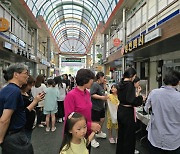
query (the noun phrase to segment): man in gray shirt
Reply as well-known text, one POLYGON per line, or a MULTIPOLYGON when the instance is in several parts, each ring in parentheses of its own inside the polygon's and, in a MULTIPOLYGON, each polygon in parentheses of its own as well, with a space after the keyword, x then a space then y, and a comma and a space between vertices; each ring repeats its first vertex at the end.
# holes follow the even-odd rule
POLYGON ((148 112, 149 108, 152 107, 152 112, 151 116, 150 121, 147 127, 148 133, 148 139, 150 143, 150 150, 151 154, 160 154, 166 152, 174 154, 180 154, 180 92, 176 91, 176 87, 180 82, 180 72, 174 71, 170 71, 169 73, 165 75, 164 80, 165 86, 160 87, 162 88, 152 90, 148 97, 148 98, 145 105, 145 111, 148 112))

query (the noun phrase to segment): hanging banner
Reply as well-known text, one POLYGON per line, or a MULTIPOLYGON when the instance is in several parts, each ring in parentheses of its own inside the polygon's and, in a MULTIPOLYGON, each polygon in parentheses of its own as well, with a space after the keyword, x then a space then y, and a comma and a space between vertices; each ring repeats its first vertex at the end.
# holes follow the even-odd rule
POLYGON ((8 20, 4 18, 0 18, 0 32, 5 32, 9 30, 9 25, 10 25, 8 20))

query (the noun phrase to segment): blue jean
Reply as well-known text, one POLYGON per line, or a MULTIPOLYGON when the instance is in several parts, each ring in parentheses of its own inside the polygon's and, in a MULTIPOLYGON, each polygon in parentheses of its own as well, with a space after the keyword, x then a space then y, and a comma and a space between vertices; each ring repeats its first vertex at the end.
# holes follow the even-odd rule
POLYGON ((180 154, 180 147, 175 150, 165 150, 155 147, 149 142, 150 154, 180 154))
POLYGON ((25 129, 25 133, 30 142, 31 142, 32 132, 34 130, 29 130, 25 129))
POLYGON ((3 142, 2 147, 2 154, 33 154, 33 152, 34 154, 32 145, 29 141, 29 140, 26 135, 24 131, 22 131, 12 134, 6 135, 3 142))

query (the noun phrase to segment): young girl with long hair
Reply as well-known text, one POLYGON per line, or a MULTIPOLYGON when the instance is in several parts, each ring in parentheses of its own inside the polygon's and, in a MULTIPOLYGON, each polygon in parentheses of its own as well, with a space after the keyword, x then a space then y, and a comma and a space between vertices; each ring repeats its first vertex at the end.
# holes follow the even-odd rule
POLYGON ((108 103, 107 114, 107 126, 109 137, 109 142, 111 143, 115 143, 117 142, 117 138, 118 134, 117 134, 116 139, 115 141, 112 135, 112 131, 113 127, 116 131, 117 132, 118 132, 117 114, 117 110, 119 103, 118 97, 117 96, 117 92, 118 86, 117 84, 113 84, 111 87, 110 94, 109 93, 107 103, 108 103))
POLYGON ((63 122, 64 114, 64 101, 66 94, 66 84, 62 82, 61 76, 58 76, 54 78, 55 84, 56 82, 56 87, 59 91, 59 98, 57 102, 58 104, 57 120, 59 122, 63 122))
POLYGON ((71 112, 67 118, 64 131, 64 136, 60 150, 60 154, 89 154, 89 152, 87 148, 88 144, 90 143, 93 138, 95 134, 96 133, 92 132, 86 141, 85 137, 87 133, 87 122, 84 116, 76 112, 72 112, 72 114, 71 112))

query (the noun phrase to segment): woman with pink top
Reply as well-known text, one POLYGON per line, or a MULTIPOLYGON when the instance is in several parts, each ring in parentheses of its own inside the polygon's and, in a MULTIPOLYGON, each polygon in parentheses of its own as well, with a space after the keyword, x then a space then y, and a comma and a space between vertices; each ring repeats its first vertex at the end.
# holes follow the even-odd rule
MULTIPOLYGON (((86 89, 90 89, 91 86, 93 82, 94 77, 95 77, 93 72, 88 69, 79 69, 76 76, 76 81, 77 87, 76 87, 67 94, 65 99, 64 101, 65 119, 66 120, 68 115, 73 112, 76 112, 82 114, 87 120, 87 126, 88 132, 87 130, 87 135, 90 135, 91 131, 97 132, 100 130, 101 126, 97 123, 91 121, 91 112, 92 106, 91 97, 89 91, 86 89)), ((90 150, 90 146, 88 149, 90 150)))

